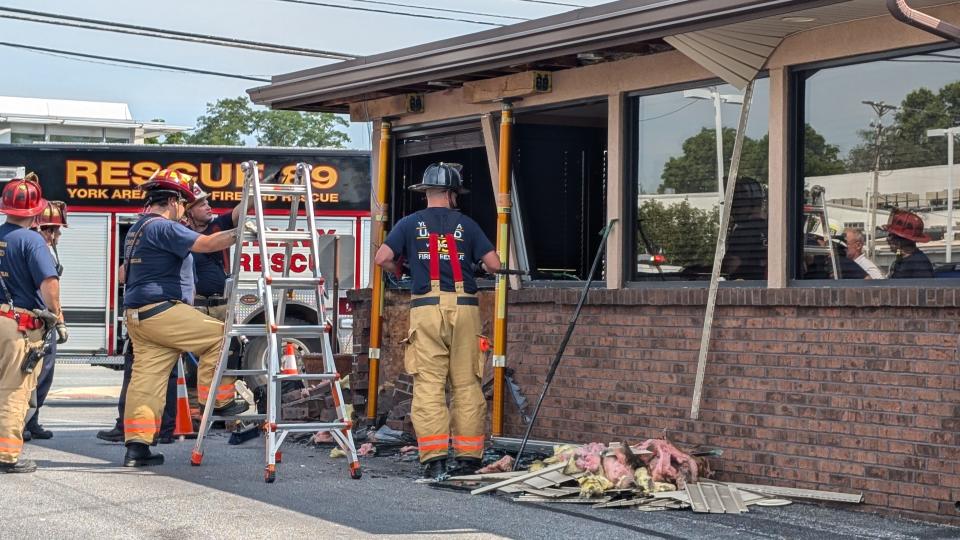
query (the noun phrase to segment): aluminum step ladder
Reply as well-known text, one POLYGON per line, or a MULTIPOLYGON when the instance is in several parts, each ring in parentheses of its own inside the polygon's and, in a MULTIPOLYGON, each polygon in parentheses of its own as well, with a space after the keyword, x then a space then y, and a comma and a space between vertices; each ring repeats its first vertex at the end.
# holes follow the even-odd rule
POLYGON ((252 209, 253 215, 245 216, 236 240, 231 274, 227 281, 228 298, 223 347, 206 402, 191 461, 192 465, 199 466, 203 458, 203 442, 212 422, 218 420, 262 421, 265 434, 265 482, 275 482, 277 465, 281 460, 280 447, 290 433, 328 432, 347 456, 351 478, 359 479, 362 475, 351 430, 354 424, 349 418, 333 356, 331 337, 333 328, 326 316, 324 279, 321 275, 311 179, 312 165, 297 163, 295 177, 291 183, 262 183, 257 161, 248 161, 240 165, 245 175, 241 206, 252 209), (286 381, 328 381, 337 414, 336 422, 302 422, 286 421, 281 418, 281 384, 286 381), (247 414, 222 418, 214 414, 216 392, 223 376, 245 377, 258 375, 267 376, 266 414, 247 414), (281 343, 283 338, 315 338, 321 341, 324 372, 315 374, 282 374, 280 366, 281 343), (265 338, 267 342, 264 364, 260 369, 226 369, 230 342, 234 337, 244 341, 253 338, 265 338), (295 290, 309 290, 314 292, 319 315, 319 323, 315 325, 285 325, 286 302, 295 290), (242 285, 254 285, 265 309, 263 323, 239 324, 236 319, 242 285), (263 207, 265 197, 290 201, 289 219, 286 229, 270 230, 266 227, 263 207), (260 276, 253 282, 240 280, 240 256, 244 244, 257 247, 262 262, 260 276), (290 276, 290 262, 294 244, 309 249, 311 277, 290 276), (281 275, 275 276, 271 270, 271 248, 283 247, 285 256, 281 275), (304 207, 307 231, 296 230, 301 201, 306 201, 304 207))
POLYGON ((818 226, 826 241, 826 246, 818 246, 808 245, 805 238, 803 250, 804 255, 819 255, 826 256, 830 263, 832 279, 837 280, 842 278, 836 251, 830 229, 825 198, 825 190, 822 186, 814 185, 809 190, 805 190, 805 202, 803 208, 805 220, 805 233, 811 233, 816 230, 818 226))

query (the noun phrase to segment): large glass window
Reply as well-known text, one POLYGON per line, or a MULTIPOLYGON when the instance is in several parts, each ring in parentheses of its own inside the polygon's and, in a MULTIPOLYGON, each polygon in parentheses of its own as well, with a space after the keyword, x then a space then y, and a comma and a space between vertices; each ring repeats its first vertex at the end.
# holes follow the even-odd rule
POLYGON ((11 138, 11 143, 16 144, 31 144, 37 142, 43 142, 45 139, 44 135, 40 134, 33 134, 13 132, 11 138))
POLYGON ((796 157, 799 181, 797 187, 796 276, 802 279, 870 279, 952 277, 960 275, 953 266, 960 254, 954 254, 960 180, 960 169, 948 163, 950 141, 960 139, 960 48, 905 55, 803 71, 796 75, 801 108, 795 127, 802 151, 796 157))
MULTIPOLYGON (((634 97, 631 106, 633 129, 633 172, 637 195, 633 235, 636 247, 633 275, 635 281, 708 280, 712 269, 719 226, 720 203, 732 153, 742 101, 742 92, 727 84, 704 84, 694 87, 634 97)), ((740 164, 727 250, 722 267, 723 277, 728 280, 766 280, 767 223, 766 210, 769 86, 766 78, 756 82, 740 164)))

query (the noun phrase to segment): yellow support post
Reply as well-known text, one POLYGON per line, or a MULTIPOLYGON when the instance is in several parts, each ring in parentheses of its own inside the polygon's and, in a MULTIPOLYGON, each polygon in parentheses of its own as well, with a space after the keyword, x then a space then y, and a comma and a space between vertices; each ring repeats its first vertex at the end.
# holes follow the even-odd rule
MULTIPOLYGON (((370 344, 368 353, 369 365, 369 375, 367 409, 367 418, 375 421, 377 414, 377 402, 379 386, 379 368, 382 339, 382 325, 384 301, 384 278, 382 268, 373 264, 372 277, 372 293, 370 327, 370 344)), ((382 245, 385 239, 385 225, 388 217, 386 203, 391 158, 390 154, 391 144, 391 122, 382 119, 380 128, 378 172, 375 196, 371 236, 375 247, 382 245)))
MULTIPOLYGON (((512 105, 505 101, 502 106, 499 142, 499 189, 496 195, 497 213, 497 231, 496 248, 503 268, 509 268, 509 235, 511 204, 510 192, 513 114, 512 105)), ((497 274, 496 279, 495 308, 494 319, 493 380, 492 436, 503 436, 504 379, 506 360, 506 330, 508 282, 506 274, 497 274)))

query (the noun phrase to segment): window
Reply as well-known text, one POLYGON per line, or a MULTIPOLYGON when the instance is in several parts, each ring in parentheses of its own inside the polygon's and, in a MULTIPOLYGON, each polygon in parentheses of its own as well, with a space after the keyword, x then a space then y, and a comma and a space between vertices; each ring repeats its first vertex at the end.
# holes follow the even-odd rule
POLYGON ((35 142, 44 142, 44 135, 40 134, 34 134, 20 133, 14 132, 11 136, 11 143, 16 144, 31 144, 35 142))
POLYGON ((89 143, 98 143, 103 141, 102 137, 83 136, 75 135, 50 135, 50 142, 66 142, 89 143))
POLYGON ((866 60, 798 72, 795 81, 799 110, 794 129, 804 151, 795 157, 798 173, 795 248, 795 274, 800 279, 926 278, 953 275, 954 241, 960 192, 960 169, 954 167, 954 184, 950 181, 948 157, 949 133, 960 135, 960 48, 866 60))
MULTIPOLYGON (((731 158, 743 93, 730 85, 702 83, 694 87, 634 97, 631 102, 633 184, 637 192, 633 236, 635 264, 630 268, 634 281, 708 280, 712 269, 720 218, 719 205, 731 158), (719 130, 722 148, 723 174, 718 176, 717 134, 719 130)), ((767 79, 759 79, 755 85, 753 101, 741 158, 726 255, 721 274, 728 280, 761 280, 766 278, 767 223, 766 216, 769 86, 767 79)))

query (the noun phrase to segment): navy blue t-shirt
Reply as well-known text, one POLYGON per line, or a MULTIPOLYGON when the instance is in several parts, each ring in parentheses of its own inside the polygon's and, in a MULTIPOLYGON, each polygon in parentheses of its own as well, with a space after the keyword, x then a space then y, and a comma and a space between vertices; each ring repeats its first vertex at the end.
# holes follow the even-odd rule
POLYGON ((465 292, 474 294, 477 290, 472 268, 485 255, 495 248, 474 220, 456 211, 444 208, 427 208, 400 220, 390 232, 385 241, 397 258, 404 257, 409 265, 413 281, 412 293, 423 294, 430 292, 430 267, 429 234, 434 233, 440 235, 440 290, 450 292, 455 292, 452 269, 449 259, 449 252, 443 244, 443 234, 454 234, 461 265, 465 292))
MULTIPOLYGON (((14 306, 25 310, 42 309, 45 305, 39 292, 40 284, 50 277, 59 278, 54 261, 46 242, 38 232, 9 223, 5 223, 0 226, 0 273, 8 290, 12 297, 14 306)), ((0 289, 0 303, 8 303, 6 296, 0 289)))
MULTIPOLYGON (((183 225, 165 218, 159 218, 147 224, 132 250, 128 267, 124 303, 125 308, 137 308, 150 304, 169 300, 192 304, 195 291, 193 272, 193 262, 190 251, 199 234, 183 225)), ((148 220, 157 216, 153 214, 144 215, 129 231, 125 243, 125 253, 131 253, 131 244, 137 236, 138 232, 148 220)))
MULTIPOLYGON (((197 294, 202 296, 223 295, 225 287, 227 267, 229 262, 227 249, 218 252, 193 254, 196 288, 197 294)), ((234 226, 231 211, 217 217, 208 225, 203 234, 210 235, 220 231, 232 229, 234 226)))

